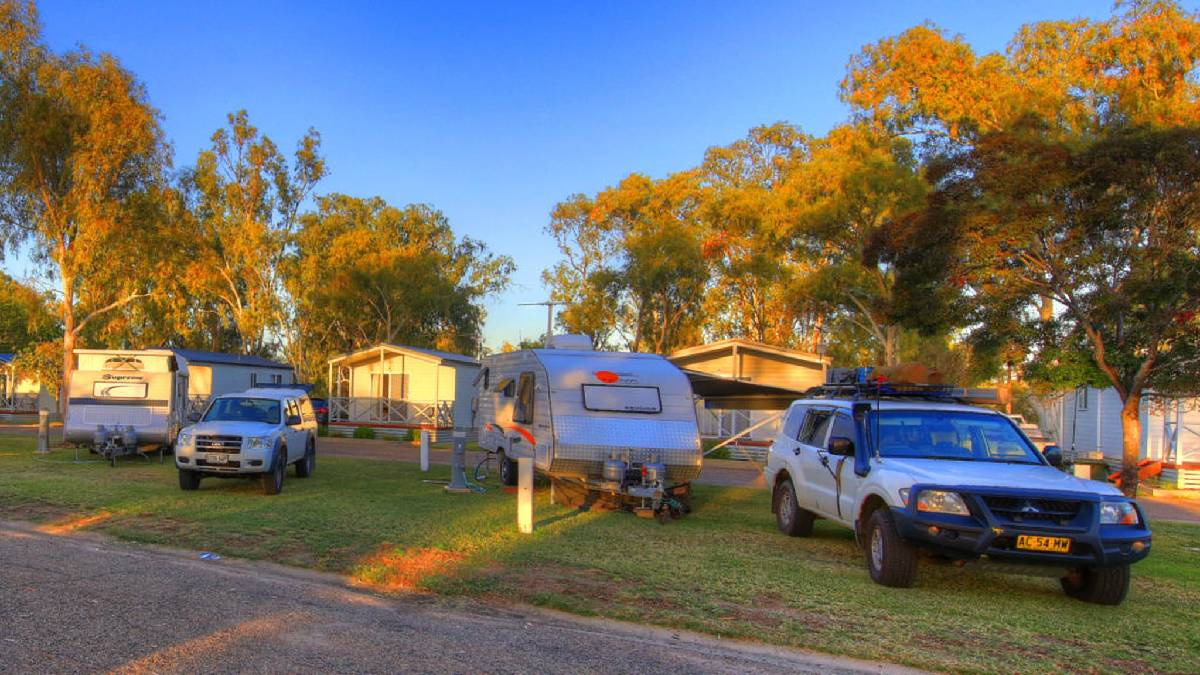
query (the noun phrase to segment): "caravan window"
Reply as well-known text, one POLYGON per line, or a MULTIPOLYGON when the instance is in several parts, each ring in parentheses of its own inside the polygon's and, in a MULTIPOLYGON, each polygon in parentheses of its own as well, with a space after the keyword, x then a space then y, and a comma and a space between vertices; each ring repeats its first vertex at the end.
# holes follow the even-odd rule
POLYGON ((144 382, 122 382, 105 380, 93 382, 93 396, 99 398, 145 399, 147 395, 148 384, 144 382))
POLYGON ((583 404, 585 409, 592 411, 645 413, 661 413, 662 409, 661 395, 658 387, 648 386, 628 386, 583 384, 583 404))
POLYGON ((504 398, 511 398, 514 396, 515 392, 514 380, 511 378, 504 378, 497 384, 496 389, 504 398))
POLYGON ((514 406, 513 421, 522 424, 532 424, 534 416, 535 400, 534 396, 535 390, 535 377, 533 372, 523 372, 519 377, 516 394, 517 398, 514 406))

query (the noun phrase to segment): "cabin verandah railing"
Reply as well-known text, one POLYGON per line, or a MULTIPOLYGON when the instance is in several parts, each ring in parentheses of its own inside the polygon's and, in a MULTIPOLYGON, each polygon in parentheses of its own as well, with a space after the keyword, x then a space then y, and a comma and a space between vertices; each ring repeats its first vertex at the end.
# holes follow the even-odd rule
POLYGON ((422 402, 375 397, 334 397, 329 399, 329 419, 331 424, 342 423, 393 425, 420 427, 448 428, 454 426, 453 411, 453 401, 447 400, 432 402, 422 402))
POLYGON ((24 395, 18 394, 8 397, 0 396, 0 411, 8 413, 36 413, 38 410, 38 395, 24 395))

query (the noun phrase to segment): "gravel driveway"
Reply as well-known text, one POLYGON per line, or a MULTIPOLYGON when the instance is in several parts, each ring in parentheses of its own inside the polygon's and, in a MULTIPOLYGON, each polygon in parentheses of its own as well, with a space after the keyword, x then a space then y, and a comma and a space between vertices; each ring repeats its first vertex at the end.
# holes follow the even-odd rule
POLYGON ((0 672, 68 672, 108 670, 123 672, 602 672, 606 673, 685 672, 900 672, 894 667, 610 621, 583 619, 531 608, 489 605, 417 595, 386 597, 347 586, 341 577, 254 562, 200 559, 197 553, 131 545, 91 533, 48 534, 26 524, 0 522, 0 668, 0 672))

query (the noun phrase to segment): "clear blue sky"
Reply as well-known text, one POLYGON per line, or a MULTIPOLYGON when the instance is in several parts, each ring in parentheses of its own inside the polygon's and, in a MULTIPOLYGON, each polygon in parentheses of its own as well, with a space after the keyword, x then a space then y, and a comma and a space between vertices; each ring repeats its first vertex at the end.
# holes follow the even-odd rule
MULTIPOLYGON (((836 94, 848 57, 865 44, 926 20, 963 35, 980 51, 1001 50, 1020 24, 1044 19, 1107 16, 1109 0, 894 2, 497 2, 142 2, 46 1, 39 4, 49 44, 60 51, 78 44, 113 53, 145 83, 176 151, 176 165, 190 164, 228 112, 245 107, 258 127, 287 149, 310 125, 321 132, 331 173, 317 191, 380 196, 393 203, 427 202, 446 212, 457 232, 485 240, 493 250, 512 256, 519 266, 511 290, 489 303, 485 340, 490 346, 543 331, 544 310, 516 304, 546 298, 539 273, 557 259, 557 251, 543 229, 553 204, 575 192, 596 192, 634 171, 660 176, 696 165, 707 146, 731 143, 754 125, 785 120, 820 134, 847 116, 836 94)), ((24 273, 24 264, 9 258, 9 271, 24 273)))

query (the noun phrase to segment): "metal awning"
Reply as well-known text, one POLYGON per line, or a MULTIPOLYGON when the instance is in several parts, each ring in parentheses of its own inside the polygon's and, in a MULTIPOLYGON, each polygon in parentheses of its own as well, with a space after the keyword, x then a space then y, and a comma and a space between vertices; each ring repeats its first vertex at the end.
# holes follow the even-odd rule
POLYGON ((712 409, 767 410, 784 410, 794 401, 804 395, 803 391, 754 383, 747 381, 724 377, 687 369, 681 369, 689 379, 694 393, 704 400, 705 407, 712 409))

